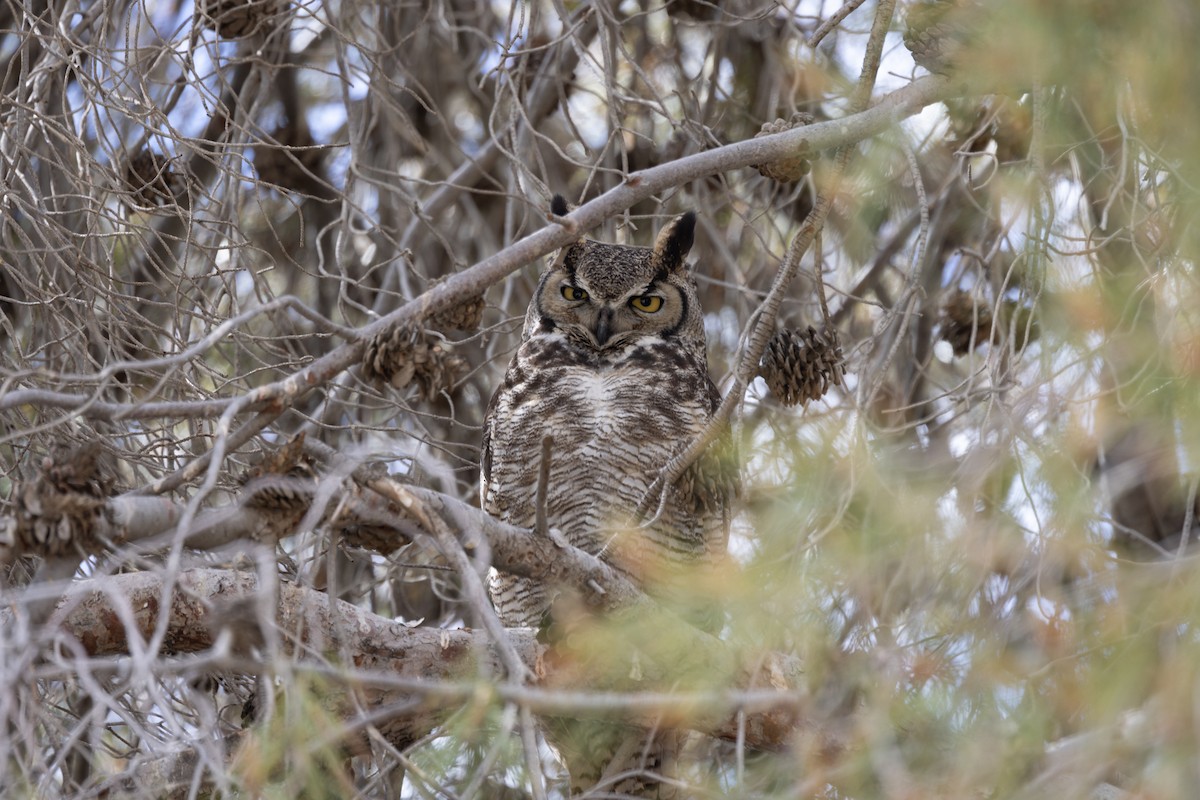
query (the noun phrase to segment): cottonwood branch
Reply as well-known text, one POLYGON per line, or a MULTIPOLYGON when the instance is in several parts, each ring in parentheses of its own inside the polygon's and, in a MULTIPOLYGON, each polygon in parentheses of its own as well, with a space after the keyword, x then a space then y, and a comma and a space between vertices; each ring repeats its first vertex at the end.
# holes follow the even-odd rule
MULTIPOLYGON (((226 451, 249 440, 302 398, 360 361, 365 342, 396 325, 413 324, 470 296, 475 296, 522 266, 570 242, 607 219, 662 191, 700 178, 789 156, 803 146, 816 151, 839 147, 878 134, 900 120, 953 95, 953 86, 944 78, 929 75, 882 98, 875 106, 850 116, 718 147, 629 175, 625 182, 572 211, 560 224, 547 225, 457 274, 373 323, 356 331, 358 338, 336 348, 291 375, 228 401, 210 401, 196 410, 208 414, 228 414, 235 405, 237 414, 253 413, 257 416, 227 436, 226 451)), ((211 459, 211 450, 147 487, 145 492, 160 493, 172 490, 201 474, 211 459)), ((82 417, 144 416, 131 406, 127 411, 110 404, 82 401, 71 410, 82 417)), ((67 394, 53 397, 54 405, 67 406, 67 394)), ((155 414, 172 408, 160 403, 152 409, 155 414)), ((127 362, 128 369, 137 370, 140 362, 127 362)))
MULTIPOLYGON (((359 470, 368 487, 347 480, 340 497, 327 504, 340 510, 326 524, 378 528, 375 536, 357 543, 387 552, 438 525, 455 536, 467 553, 488 552, 496 568, 549 584, 577 587, 587 605, 608 615, 623 615, 676 632, 670 640, 639 644, 645 680, 670 680, 683 648, 694 663, 747 687, 767 685, 788 694, 778 707, 756 710, 752 746, 781 746, 795 714, 797 661, 780 655, 767 658, 768 667, 747 671, 721 641, 691 626, 647 597, 629 578, 595 556, 566 544, 560 537, 536 536, 532 531, 506 524, 455 498, 359 470)), ((155 631, 164 583, 162 574, 152 571, 79 583, 55 615, 93 657, 127 653, 129 631, 155 631), (135 610, 126 617, 94 610, 115 601, 113 592, 129 600, 120 607, 135 610)), ((281 586, 277 624, 296 646, 309 640, 293 636, 294 630, 317 631, 324 650, 349 654, 357 666, 381 670, 389 679, 407 674, 361 656, 364 651, 378 655, 393 646, 373 639, 389 632, 413 639, 403 647, 423 647, 421 636, 462 637, 462 632, 408 634, 403 626, 374 616, 309 589, 281 586), (353 632, 348 640, 333 629, 343 626, 353 632)), ((214 609, 261 590, 254 574, 213 570, 184 571, 171 595, 163 641, 166 655, 197 652, 213 647, 214 609)), ((255 507, 254 498, 264 492, 299 498, 316 483, 268 474, 245 486, 248 501, 212 509, 200 514, 186 533, 187 544, 215 548, 242 537, 271 542, 294 531, 279 522, 281 510, 255 507)), ((158 538, 174 527, 186 509, 161 497, 124 496, 108 499, 91 519, 93 529, 77 533, 77 543, 91 543, 85 556, 115 545, 136 543, 141 550, 170 543, 158 538)), ((471 650, 486 647, 494 660, 502 650, 508 661, 515 657, 538 678, 564 689, 573 688, 549 672, 531 630, 470 633, 471 650)), ((709 695, 685 697, 665 695, 674 714, 706 728, 735 733, 720 709, 747 711, 741 702, 709 695)), ((455 658, 432 671, 427 658, 416 663, 414 674, 447 678, 457 670, 455 658)), ((30 552, 28 538, 19 537, 8 544, 8 556, 30 552)), ((293 526, 309 513, 300 507, 287 514, 293 526)), ((406 722, 396 729, 404 735, 421 735, 406 722)), ((10 532, 18 523, 6 518, 0 524, 10 532)), ((541 708, 543 701, 522 695, 521 699, 541 708)), ((389 692, 412 687, 391 683, 385 687, 389 692)), ((475 666, 489 669, 502 663, 489 661, 475 666)), ((495 691, 512 692, 517 686, 506 684, 495 691)), ((417 728, 435 724, 423 718, 417 728)))
MULTIPOLYGON (((367 478, 366 488, 352 482, 327 505, 341 509, 336 520, 320 515, 349 544, 387 554, 421 534, 433 538, 431 516, 445 518, 467 552, 489 551, 493 567, 542 582, 578 586, 590 606, 603 612, 650 602, 632 580, 597 557, 568 544, 498 520, 452 496, 408 485, 387 477, 367 478)), ((126 495, 108 499, 93 520, 91 534, 78 537, 81 556, 97 554, 113 546, 136 544, 141 552, 167 543, 161 538, 181 520, 185 506, 164 498, 126 495)), ((272 544, 296 531, 280 523, 281 516, 290 519, 293 527, 306 515, 303 507, 287 513, 240 502, 203 510, 184 534, 184 543, 192 549, 213 550, 244 538, 272 544)), ((14 517, 0 517, 0 531, 7 532, 6 541, 0 544, 0 559, 10 561, 18 555, 42 554, 12 534, 19 524, 14 517)), ((315 483, 279 476, 267 476, 246 485, 246 495, 285 488, 312 493, 315 483)))
MULTIPOLYGON (((642 655, 665 675, 677 664, 680 638, 696 659, 711 666, 712 674, 730 675, 737 671, 737 658, 716 638, 692 626, 648 597, 630 578, 597 557, 566 543, 559 537, 537 536, 530 530, 505 524, 453 497, 401 483, 389 477, 367 477, 366 488, 350 480, 337 491, 323 494, 331 500, 313 514, 304 505, 285 509, 258 506, 260 495, 280 495, 296 500, 316 497, 315 481, 300 481, 285 476, 267 475, 245 486, 245 501, 203 511, 183 533, 183 545, 213 550, 241 538, 271 544, 295 532, 295 527, 308 518, 324 522, 346 542, 387 554, 416 536, 426 536, 443 550, 459 545, 466 554, 483 554, 482 563, 546 584, 575 588, 586 606, 596 612, 623 614, 645 626, 655 621, 678 635, 670 640, 645 642, 642 655)), ((166 535, 186 514, 186 508, 160 498, 126 496, 105 500, 98 513, 76 520, 72 542, 76 558, 99 553, 114 544, 138 543, 138 550, 171 545, 176 534, 166 535)), ((63 550, 37 551, 30 537, 19 532, 31 525, 27 520, 0 519, 0 529, 10 532, 4 551, 9 559, 20 554, 59 555, 63 550)), ((496 626, 490 631, 498 647, 507 648, 504 631, 496 626)), ((52 496, 47 496, 43 513, 53 521, 52 496)), ((508 672, 519 666, 510 652, 508 672)), ((473 567, 459 563, 462 571, 473 567)))
MULTIPOLYGON (((751 674, 746 672, 727 690, 703 692, 591 692, 587 686, 480 685, 470 677, 482 671, 500 672, 503 665, 496 645, 483 631, 410 627, 305 587, 285 583, 278 585, 274 608, 283 652, 302 660, 294 668, 312 671, 356 694, 358 713, 350 702, 339 708, 352 725, 355 713, 369 714, 373 724, 388 741, 402 747, 431 732, 452 708, 472 700, 515 702, 542 713, 618 716, 633 723, 656 724, 664 719, 732 740, 737 736, 739 713, 745 715, 745 742, 750 747, 773 750, 785 746, 802 722, 807 698, 794 688, 795 666, 780 658, 751 674), (333 666, 312 660, 311 652, 352 653, 353 665, 333 666)), ((129 655, 132 635, 147 639, 155 630, 160 612, 169 615, 162 656, 207 655, 201 662, 162 662, 163 671, 202 668, 271 669, 240 643, 245 637, 224 635, 223 610, 257 596, 264 590, 254 572, 195 568, 179 574, 167 606, 162 608, 163 577, 151 572, 134 573, 78 582, 68 591, 51 620, 58 630, 74 639, 89 659, 88 669, 103 671, 103 658, 129 655)), ((548 647, 538 641, 534 629, 509 629, 506 640, 534 676, 551 679, 548 647)))

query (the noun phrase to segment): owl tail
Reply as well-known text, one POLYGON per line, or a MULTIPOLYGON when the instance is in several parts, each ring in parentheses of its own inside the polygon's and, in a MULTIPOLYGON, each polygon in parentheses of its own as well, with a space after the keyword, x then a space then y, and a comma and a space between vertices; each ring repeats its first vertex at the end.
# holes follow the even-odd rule
POLYGON ((673 730, 650 731, 609 721, 554 718, 546 720, 546 738, 558 751, 568 770, 572 798, 593 791, 602 796, 671 799, 683 797, 674 778, 684 734, 673 730))

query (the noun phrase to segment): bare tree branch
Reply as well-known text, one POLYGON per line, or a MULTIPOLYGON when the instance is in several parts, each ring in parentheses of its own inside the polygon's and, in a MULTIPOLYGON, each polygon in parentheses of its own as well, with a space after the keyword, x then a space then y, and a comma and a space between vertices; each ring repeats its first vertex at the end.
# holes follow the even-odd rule
MULTIPOLYGON (((366 707, 395 709, 390 715, 373 723, 393 742, 413 741, 429 732, 448 708, 478 695, 478 683, 456 681, 457 675, 472 674, 480 661, 486 671, 500 672, 503 659, 486 632, 411 627, 385 619, 340 600, 335 614, 327 596, 307 588, 280 583, 275 603, 275 620, 288 653, 303 657, 307 642, 324 642, 357 654, 354 670, 344 671, 315 663, 310 668, 327 677, 342 680, 367 696, 366 707), (412 708, 411 697, 421 697, 421 704, 412 708)), ((162 613, 168 614, 167 655, 203 654, 201 663, 179 662, 177 669, 263 668, 238 637, 223 638, 223 609, 263 591, 253 572, 193 568, 180 575, 168 607, 159 607, 163 579, 150 573, 136 573, 78 582, 61 601, 53 622, 81 644, 90 659, 127 655, 131 636, 149 637, 162 613), (133 611, 128 617, 116 604, 133 611)), ((630 710, 648 722, 667 709, 722 736, 735 737, 737 722, 728 717, 741 710, 752 719, 747 742, 753 747, 778 748, 785 744, 805 702, 792 686, 797 674, 795 665, 777 659, 762 671, 743 676, 743 687, 719 692, 582 693, 569 687, 552 690, 501 683, 488 689, 504 700, 521 703, 538 712, 614 713, 630 710), (766 682, 771 688, 748 688, 766 682)), ((533 675, 547 676, 546 646, 537 642, 533 629, 511 629, 506 640, 533 675)), ((88 666, 100 670, 102 660, 88 666)))

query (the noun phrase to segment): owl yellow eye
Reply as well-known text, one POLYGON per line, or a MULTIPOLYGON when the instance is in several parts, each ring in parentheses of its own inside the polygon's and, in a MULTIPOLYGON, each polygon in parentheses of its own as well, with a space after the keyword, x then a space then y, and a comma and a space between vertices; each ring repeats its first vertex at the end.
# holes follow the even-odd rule
POLYGON ((633 308, 640 311, 648 313, 653 313, 659 311, 663 304, 663 298, 656 296, 646 295, 633 298, 630 302, 633 308))
POLYGON ((567 300, 575 302, 586 300, 589 296, 586 291, 576 287, 568 285, 564 285, 561 289, 562 296, 567 300))

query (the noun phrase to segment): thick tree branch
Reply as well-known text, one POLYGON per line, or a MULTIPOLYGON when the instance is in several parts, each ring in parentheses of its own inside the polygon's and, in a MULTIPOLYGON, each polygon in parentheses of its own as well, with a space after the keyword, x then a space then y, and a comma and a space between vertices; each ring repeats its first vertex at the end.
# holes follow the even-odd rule
MULTIPOLYGON (((525 705, 536 712, 632 716, 632 721, 647 724, 665 718, 730 739, 737 737, 737 713, 747 714, 746 743, 751 747, 773 749, 785 746, 802 718, 807 701, 795 687, 797 667, 786 659, 773 659, 752 673, 744 673, 728 689, 705 692, 592 692, 587 685, 547 687, 507 684, 482 687, 470 678, 481 670, 499 675, 504 665, 494 642, 482 631, 409 627, 308 588, 279 584, 274 614, 284 652, 304 660, 314 651, 352 653, 354 666, 337 667, 310 661, 308 668, 357 691, 360 707, 371 712, 373 723, 391 743, 407 744, 429 733, 451 707, 482 696, 525 705)), ((144 640, 153 633, 163 610, 169 615, 163 655, 177 656, 206 653, 208 660, 198 666, 210 668, 268 669, 248 644, 254 637, 222 634, 228 624, 225 610, 263 591, 253 572, 194 568, 179 574, 168 608, 161 609, 162 577, 149 571, 82 581, 72 586, 51 621, 78 642, 89 659, 129 655, 131 635, 144 640)), ((547 646, 538 642, 534 629, 510 629, 506 640, 534 676, 550 679, 547 646)), ((196 663, 164 663, 163 669, 195 669, 196 663)), ((99 670, 101 665, 93 661, 88 669, 99 670)))
MULTIPOLYGON (((592 611, 623 615, 646 626, 655 622, 677 634, 669 640, 652 640, 641 645, 641 656, 665 675, 676 665, 682 639, 688 652, 717 676, 737 673, 738 658, 721 641, 691 625, 647 596, 629 577, 593 555, 569 545, 557 537, 538 536, 529 530, 508 525, 453 497, 400 483, 388 477, 368 478, 366 488, 349 481, 314 518, 324 519, 346 542, 388 553, 415 536, 426 536, 444 550, 461 544, 463 554, 483 553, 497 569, 530 578, 544 584, 573 588, 592 611), (328 516, 336 508, 336 519, 328 516)), ((283 496, 293 500, 313 497, 316 484, 270 474, 247 484, 244 501, 200 513, 184 534, 184 545, 214 549, 241 538, 271 544, 295 532, 296 526, 311 516, 306 505, 288 508, 262 507, 260 496, 283 496)), ((138 542, 138 551, 172 544, 162 536, 182 518, 186 509, 159 498, 122 497, 106 500, 97 514, 76 521, 72 543, 79 556, 103 552, 110 544, 138 542)), ((33 548, 30 537, 8 535, 7 555, 48 554, 33 548)), ((507 650, 506 633, 496 627, 489 632, 498 646, 507 650)), ((3 520, 3 527, 9 531, 28 527, 28 523, 3 520)), ((521 664, 509 650, 506 667, 510 674, 521 664)), ((460 573, 472 569, 470 564, 459 563, 460 573)))
MULTIPOLYGON (((366 487, 350 482, 331 498, 327 509, 339 508, 339 518, 330 520, 324 510, 319 516, 349 544, 386 554, 420 534, 436 540, 432 530, 435 518, 445 518, 467 552, 490 551, 491 563, 496 569, 543 582, 577 587, 591 607, 599 611, 610 611, 650 602, 633 581, 602 560, 559 539, 536 535, 531 530, 504 523, 454 497, 384 477, 366 478, 366 487)), ((251 502, 239 502, 204 510, 183 535, 186 547, 212 551, 241 539, 272 544, 293 533, 307 511, 307 505, 285 510, 275 507, 259 507, 254 501, 255 495, 288 490, 295 498, 312 497, 316 483, 271 474, 247 483, 244 494, 251 502)), ((112 546, 136 544, 142 553, 169 543, 161 537, 180 521, 185 507, 164 498, 126 495, 107 499, 91 521, 91 530, 77 532, 74 545, 80 556, 102 553, 112 546)), ((25 538, 13 535, 20 523, 15 517, 0 517, 0 559, 7 562, 20 555, 46 555, 25 538)))

